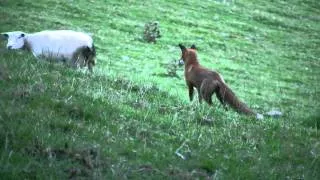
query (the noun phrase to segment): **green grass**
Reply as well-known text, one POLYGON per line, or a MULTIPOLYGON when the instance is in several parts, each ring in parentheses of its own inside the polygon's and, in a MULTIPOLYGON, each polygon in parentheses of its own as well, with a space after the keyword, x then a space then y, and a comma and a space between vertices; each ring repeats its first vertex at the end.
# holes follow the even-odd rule
POLYGON ((261 1, 240 0, 236 1, 167 1, 161 0, 139 1, 97 0, 93 1, 3 0, 0 4, 0 32, 19 30, 33 32, 48 29, 73 29, 92 33, 97 47, 97 64, 93 75, 56 64, 39 61, 26 52, 4 50, 5 42, 1 41, 0 60, 0 179, 144 179, 203 179, 207 178, 228 179, 320 179, 320 85, 320 23, 320 4, 317 0, 261 1), (215 99, 214 107, 210 108, 205 104, 200 105, 197 101, 189 102, 181 66, 176 71, 177 77, 170 77, 169 69, 180 57, 179 42, 186 45, 197 44, 200 62, 207 67, 219 71, 236 94, 255 110, 261 113, 278 108, 284 115, 279 118, 267 117, 262 121, 224 110, 215 99), (154 45, 146 42, 142 39, 144 24, 150 21, 159 21, 162 36, 154 45), (174 154, 179 147, 186 160, 174 154))

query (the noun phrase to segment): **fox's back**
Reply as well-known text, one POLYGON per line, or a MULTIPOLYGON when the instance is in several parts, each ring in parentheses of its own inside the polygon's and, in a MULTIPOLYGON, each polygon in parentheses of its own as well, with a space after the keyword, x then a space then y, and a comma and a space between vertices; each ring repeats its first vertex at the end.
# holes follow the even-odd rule
POLYGON ((221 82, 224 82, 223 78, 222 78, 218 72, 196 65, 189 65, 191 66, 187 66, 185 70, 185 77, 187 81, 188 81, 198 88, 201 86, 202 81, 206 79, 213 80, 217 80, 221 82))

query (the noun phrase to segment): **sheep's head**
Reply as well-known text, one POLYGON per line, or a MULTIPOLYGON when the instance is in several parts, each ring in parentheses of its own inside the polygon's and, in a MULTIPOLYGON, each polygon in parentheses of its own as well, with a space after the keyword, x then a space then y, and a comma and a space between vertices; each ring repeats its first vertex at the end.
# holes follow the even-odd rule
POLYGON ((8 40, 7 47, 7 49, 20 49, 24 47, 24 45, 25 33, 20 31, 13 31, 15 32, 11 32, 3 33, 2 35, 4 38, 8 40))

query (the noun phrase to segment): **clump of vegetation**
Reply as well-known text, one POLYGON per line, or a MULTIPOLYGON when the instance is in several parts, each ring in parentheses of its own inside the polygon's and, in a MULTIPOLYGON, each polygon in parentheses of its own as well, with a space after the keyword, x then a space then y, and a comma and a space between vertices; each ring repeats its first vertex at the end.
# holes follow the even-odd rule
POLYGON ((175 60, 172 60, 172 61, 168 63, 167 68, 167 72, 168 76, 175 77, 179 78, 179 74, 178 76, 177 72, 180 67, 178 64, 179 63, 175 60))
POLYGON ((157 39, 161 37, 160 31, 159 22, 155 21, 153 22, 149 22, 145 24, 144 29, 144 38, 147 42, 151 42, 155 43, 157 39))
POLYGON ((181 65, 177 61, 173 59, 174 60, 172 60, 167 63, 160 63, 160 66, 166 69, 166 72, 160 73, 153 73, 153 75, 161 77, 167 77, 176 78, 180 79, 181 77, 182 76, 178 74, 181 65))

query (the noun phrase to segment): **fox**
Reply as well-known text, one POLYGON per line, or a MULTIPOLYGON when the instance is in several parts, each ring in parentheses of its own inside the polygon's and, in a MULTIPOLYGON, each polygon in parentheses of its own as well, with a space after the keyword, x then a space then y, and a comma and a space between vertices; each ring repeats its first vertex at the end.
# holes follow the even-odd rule
POLYGON ((198 93, 199 103, 201 104, 203 99, 208 104, 211 106, 213 105, 212 96, 215 92, 217 98, 224 108, 227 110, 227 105, 228 105, 237 112, 240 113, 251 116, 254 116, 258 119, 262 119, 263 115, 255 112, 239 99, 235 94, 225 82, 222 76, 216 71, 211 70, 201 66, 197 57, 197 49, 195 45, 193 45, 189 48, 187 48, 183 45, 179 44, 181 51, 181 58, 179 62, 180 64, 184 64, 184 73, 186 84, 188 88, 189 92, 189 98, 191 102, 193 100, 194 92, 194 87, 198 93))

